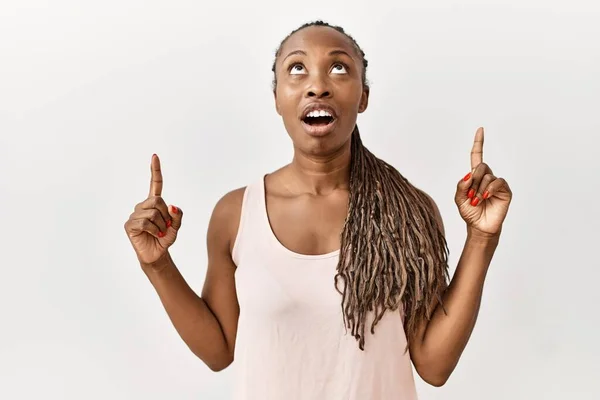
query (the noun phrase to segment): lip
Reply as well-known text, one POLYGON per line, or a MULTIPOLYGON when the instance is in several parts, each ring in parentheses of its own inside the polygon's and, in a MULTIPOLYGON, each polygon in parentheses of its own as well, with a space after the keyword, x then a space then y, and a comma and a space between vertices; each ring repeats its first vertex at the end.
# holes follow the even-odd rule
POLYGON ((307 124, 301 120, 301 124, 305 132, 309 135, 315 137, 321 137, 325 136, 329 134, 334 130, 337 124, 337 120, 335 117, 332 122, 327 125, 323 126, 314 126, 307 124))
POLYGON ((303 111, 299 119, 304 130, 308 135, 315 137, 320 137, 325 136, 332 132, 337 124, 338 115, 334 107, 326 103, 320 102, 313 102, 308 104, 304 107, 303 111), (327 125, 323 126, 313 126, 308 124, 304 122, 304 119, 311 111, 320 110, 328 111, 331 115, 333 119, 332 122, 327 125))
POLYGON ((311 111, 318 110, 324 110, 329 112, 332 116, 334 120, 334 122, 337 118, 337 113, 334 107, 326 103, 318 102, 313 102, 308 104, 304 108, 301 115, 300 114, 300 119, 303 120, 311 111))

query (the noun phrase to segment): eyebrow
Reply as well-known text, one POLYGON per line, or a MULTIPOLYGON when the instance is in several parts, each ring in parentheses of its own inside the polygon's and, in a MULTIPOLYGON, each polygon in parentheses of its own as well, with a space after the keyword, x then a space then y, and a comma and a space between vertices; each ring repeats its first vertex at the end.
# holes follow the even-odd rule
MULTIPOLYGON (((350 54, 343 50, 337 49, 338 50, 333 50, 329 52, 328 56, 339 55, 345 55, 352 59, 354 58, 350 55, 350 54)), ((282 61, 282 62, 289 57, 293 55, 302 55, 306 56, 307 54, 305 51, 301 50, 297 50, 290 52, 282 61)))
POLYGON ((329 53, 330 56, 335 55, 345 55, 352 59, 353 58, 350 54, 343 50, 334 50, 329 53))
POLYGON ((297 55, 298 54, 307 56, 306 55, 308 54, 302 50, 296 50, 291 52, 281 61, 284 61, 289 57, 293 55, 297 55))

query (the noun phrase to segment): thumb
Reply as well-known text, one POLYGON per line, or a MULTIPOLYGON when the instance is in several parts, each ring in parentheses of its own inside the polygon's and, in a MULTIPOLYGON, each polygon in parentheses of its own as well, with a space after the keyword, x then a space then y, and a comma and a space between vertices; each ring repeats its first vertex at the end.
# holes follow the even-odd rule
POLYGON ((457 189, 456 193, 455 198, 457 204, 461 204, 468 200, 468 192, 471 186, 473 181, 473 176, 471 171, 463 178, 461 178, 457 185, 457 189))
POLYGON ((173 205, 168 206, 168 211, 172 221, 171 227, 175 230, 178 231, 181 226, 182 223, 183 211, 179 208, 173 205))

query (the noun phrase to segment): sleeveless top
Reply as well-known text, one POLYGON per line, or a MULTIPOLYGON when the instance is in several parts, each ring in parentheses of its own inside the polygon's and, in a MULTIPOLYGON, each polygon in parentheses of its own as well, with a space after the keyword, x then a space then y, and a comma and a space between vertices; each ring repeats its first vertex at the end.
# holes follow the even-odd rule
POLYGON ((341 303, 342 297, 333 284, 339 257, 339 250, 327 254, 307 255, 294 252, 282 245, 273 233, 267 214, 264 177, 246 187, 243 199, 240 222, 232 253, 233 260, 237 267, 235 274, 236 287, 240 311, 234 357, 234 400, 416 400, 417 396, 409 353, 406 349, 406 341, 401 311, 388 311, 375 327, 375 335, 371 334, 369 329, 373 316, 367 320, 365 350, 361 351, 356 340, 344 325, 341 303))

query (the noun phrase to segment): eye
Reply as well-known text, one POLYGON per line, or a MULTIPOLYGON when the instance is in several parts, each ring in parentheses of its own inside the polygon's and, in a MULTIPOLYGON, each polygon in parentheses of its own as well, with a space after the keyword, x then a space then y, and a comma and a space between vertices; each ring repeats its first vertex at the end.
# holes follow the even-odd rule
POLYGON ((306 72, 303 65, 298 63, 294 64, 293 64, 290 69, 290 74, 295 75, 301 74, 305 74, 306 72))
POLYGON ((347 73, 346 68, 343 64, 338 63, 333 66, 332 72, 336 74, 343 74, 347 73))

